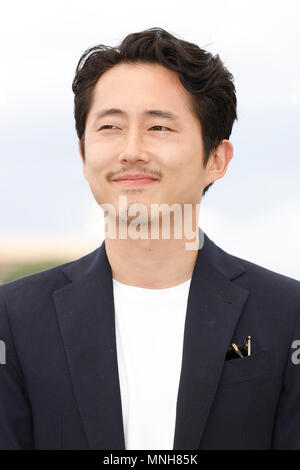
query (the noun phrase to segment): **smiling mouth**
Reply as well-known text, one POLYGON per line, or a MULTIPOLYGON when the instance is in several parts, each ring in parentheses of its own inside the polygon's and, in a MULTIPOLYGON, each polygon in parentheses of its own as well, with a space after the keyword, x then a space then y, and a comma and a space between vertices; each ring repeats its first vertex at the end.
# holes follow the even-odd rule
POLYGON ((144 177, 143 178, 131 179, 122 179, 112 180, 113 183, 118 183, 127 186, 138 186, 153 183, 158 182, 158 180, 156 179, 144 177))

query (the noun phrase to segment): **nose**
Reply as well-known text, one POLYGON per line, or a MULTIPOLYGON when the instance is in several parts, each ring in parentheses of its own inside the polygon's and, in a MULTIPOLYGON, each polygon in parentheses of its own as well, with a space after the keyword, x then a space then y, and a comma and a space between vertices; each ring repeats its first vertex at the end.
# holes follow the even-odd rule
POLYGON ((148 154, 145 149, 140 135, 139 134, 138 130, 131 129, 133 130, 129 131, 123 142, 123 149, 119 156, 119 162, 122 163, 126 162, 133 163, 137 161, 149 162, 149 158, 148 154))

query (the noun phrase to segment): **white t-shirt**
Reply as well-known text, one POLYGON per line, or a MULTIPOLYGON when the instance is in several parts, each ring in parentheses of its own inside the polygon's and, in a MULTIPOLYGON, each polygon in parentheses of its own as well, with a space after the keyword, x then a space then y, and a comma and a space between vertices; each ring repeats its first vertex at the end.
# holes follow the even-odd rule
POLYGON ((127 285, 113 279, 117 352, 126 450, 173 450, 177 397, 181 369, 185 321, 188 296, 191 279, 179 285, 170 288, 160 289, 149 289, 127 285))

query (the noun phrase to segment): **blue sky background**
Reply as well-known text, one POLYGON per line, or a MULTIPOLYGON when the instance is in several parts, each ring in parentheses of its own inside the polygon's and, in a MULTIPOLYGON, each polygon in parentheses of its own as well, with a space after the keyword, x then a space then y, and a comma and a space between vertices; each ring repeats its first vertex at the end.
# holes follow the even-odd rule
POLYGON ((299 254, 300 224, 299 218, 300 200, 299 182, 300 172, 299 140, 300 108, 300 42, 299 23, 300 5, 298 1, 227 0, 178 2, 168 0, 147 2, 57 1, 49 2, 27 1, 13 1, 2 6, 0 36, 1 68, 0 106, 1 151, 0 196, 1 207, 0 228, 0 258, 9 247, 7 239, 21 245, 23 239, 64 238, 75 236, 84 249, 96 247, 103 240, 102 215, 82 174, 73 114, 73 96, 71 85, 77 63, 84 50, 99 43, 115 46, 129 33, 156 26, 163 27, 173 34, 218 54, 235 77, 238 102, 238 120, 235 124, 231 138, 234 148, 234 157, 224 178, 215 182, 202 201, 199 225, 221 247, 230 253, 286 275, 300 280, 300 258, 299 254))

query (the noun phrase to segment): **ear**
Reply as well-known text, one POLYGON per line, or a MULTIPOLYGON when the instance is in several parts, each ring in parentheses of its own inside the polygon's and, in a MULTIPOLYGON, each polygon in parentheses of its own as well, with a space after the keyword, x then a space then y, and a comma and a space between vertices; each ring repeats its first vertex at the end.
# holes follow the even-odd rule
POLYGON ((205 169, 206 176, 205 177, 205 186, 223 177, 225 174, 230 161, 233 157, 233 146, 229 140, 223 139, 217 148, 217 149, 212 152, 209 158, 209 160, 205 169))
POLYGON ((86 177, 86 165, 85 161, 83 157, 81 145, 81 141, 79 138, 78 143, 79 151, 81 158, 82 164, 82 168, 85 179, 86 177))
POLYGON ((78 140, 78 144, 79 152, 82 160, 83 162, 83 158, 81 146, 81 139, 78 140))

